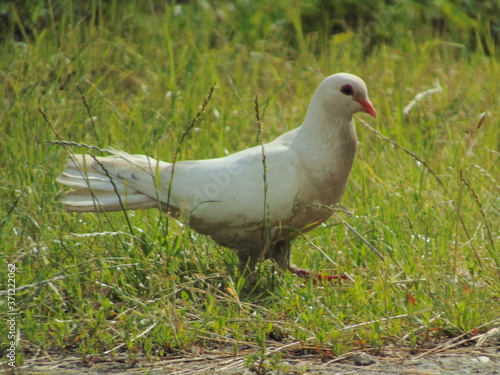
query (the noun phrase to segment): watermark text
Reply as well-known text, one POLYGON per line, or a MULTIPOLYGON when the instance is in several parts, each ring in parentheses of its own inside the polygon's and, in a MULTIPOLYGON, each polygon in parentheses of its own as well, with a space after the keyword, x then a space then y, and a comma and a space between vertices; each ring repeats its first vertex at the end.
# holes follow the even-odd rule
POLYGON ((6 296, 7 300, 7 312, 6 317, 7 331, 7 335, 8 347, 6 351, 7 365, 13 368, 15 367, 16 359, 16 330, 17 321, 16 302, 16 264, 7 264, 7 292, 6 296))

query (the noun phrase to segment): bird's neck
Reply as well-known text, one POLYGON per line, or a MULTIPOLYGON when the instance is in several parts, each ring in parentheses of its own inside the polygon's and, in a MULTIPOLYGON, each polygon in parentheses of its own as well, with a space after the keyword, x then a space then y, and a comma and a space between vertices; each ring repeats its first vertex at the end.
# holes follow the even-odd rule
POLYGON ((352 117, 347 119, 332 116, 329 118, 316 112, 314 115, 309 113, 302 126, 298 129, 294 144, 299 148, 300 158, 308 167, 308 174, 311 182, 318 186, 324 186, 327 191, 323 191, 322 196, 325 200, 323 204, 333 204, 339 201, 346 186, 355 156, 357 141, 352 117))
POLYGON ((320 153, 324 159, 327 157, 338 160, 342 159, 349 165, 349 169, 355 154, 357 141, 355 129, 352 117, 352 114, 346 117, 340 116, 332 111, 327 111, 321 108, 312 108, 310 106, 307 112, 303 123, 298 130, 297 140, 301 139, 299 143, 305 145, 305 150, 312 153, 320 153))

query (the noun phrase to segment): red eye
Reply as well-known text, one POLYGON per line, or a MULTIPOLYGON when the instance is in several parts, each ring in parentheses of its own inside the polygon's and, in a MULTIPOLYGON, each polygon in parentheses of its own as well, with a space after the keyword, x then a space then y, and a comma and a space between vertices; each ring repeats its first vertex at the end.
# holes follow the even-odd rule
POLYGON ((354 91, 351 85, 347 84, 343 86, 342 86, 340 90, 343 94, 348 95, 353 95, 354 91))

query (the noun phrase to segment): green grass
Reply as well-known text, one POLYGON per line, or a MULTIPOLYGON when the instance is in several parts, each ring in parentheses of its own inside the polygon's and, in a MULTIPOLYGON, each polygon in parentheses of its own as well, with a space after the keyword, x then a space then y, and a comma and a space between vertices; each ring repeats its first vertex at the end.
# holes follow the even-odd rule
MULTIPOLYGON (((91 355, 124 350, 132 358, 145 353, 149 358, 222 347, 237 354, 246 346, 255 353, 246 360, 249 367, 261 364, 266 348, 297 341, 302 349, 324 355, 339 355, 362 346, 377 349, 390 345, 413 347, 426 346, 461 334, 482 332, 499 323, 500 272, 500 181, 499 164, 500 116, 500 69, 494 43, 490 40, 487 52, 460 44, 460 40, 436 37, 430 29, 408 29, 389 44, 379 44, 367 55, 361 46, 363 33, 344 35, 321 43, 313 35, 300 33, 300 7, 286 9, 284 0, 269 4, 205 7, 195 3, 162 10, 125 1, 118 10, 112 1, 99 17, 72 12, 72 4, 55 20, 24 41, 1 40, 0 79, 1 126, 0 151, 0 274, 7 274, 7 264, 15 263, 18 268, 16 302, 21 339, 17 350, 18 362, 43 350, 91 355), (371 126, 427 163, 428 167, 358 123, 359 147, 356 162, 342 204, 354 213, 341 216, 386 257, 383 262, 352 232, 335 217, 294 244, 294 263, 317 272, 349 273, 355 281, 339 284, 315 285, 288 274, 275 275, 270 264, 263 263, 257 290, 249 292, 238 275, 236 255, 155 210, 129 212, 130 229, 123 214, 67 214, 57 200, 64 189, 55 182, 67 153, 63 147, 45 143, 58 138, 172 159, 184 129, 188 127, 215 81, 217 88, 197 127, 182 145, 180 159, 213 158, 259 143, 253 103, 258 93, 265 141, 300 125, 311 94, 324 76, 341 71, 356 73, 366 81, 379 116, 375 121, 361 115, 371 126), (444 91, 424 98, 405 116, 402 109, 419 93, 439 84, 444 91), (336 264, 329 262, 311 243, 322 249, 336 264)), ((6 325, 0 325, 1 350, 8 348, 6 325)), ((1 295, 1 311, 6 311, 6 294, 1 295)))

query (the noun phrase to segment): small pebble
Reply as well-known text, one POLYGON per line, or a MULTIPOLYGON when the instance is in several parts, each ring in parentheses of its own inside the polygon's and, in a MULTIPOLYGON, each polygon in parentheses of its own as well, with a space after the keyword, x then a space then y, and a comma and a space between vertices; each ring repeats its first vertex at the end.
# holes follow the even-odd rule
POLYGON ((352 358, 355 365, 358 366, 368 366, 372 364, 376 363, 376 360, 371 356, 365 353, 360 353, 352 358))
POLYGON ((485 346, 483 347, 492 346, 496 346, 500 345, 500 328, 492 328, 492 329, 485 333, 479 336, 476 346, 485 346))
POLYGON ((488 363, 490 360, 490 358, 485 356, 480 356, 477 358, 479 362, 484 363, 488 363))

